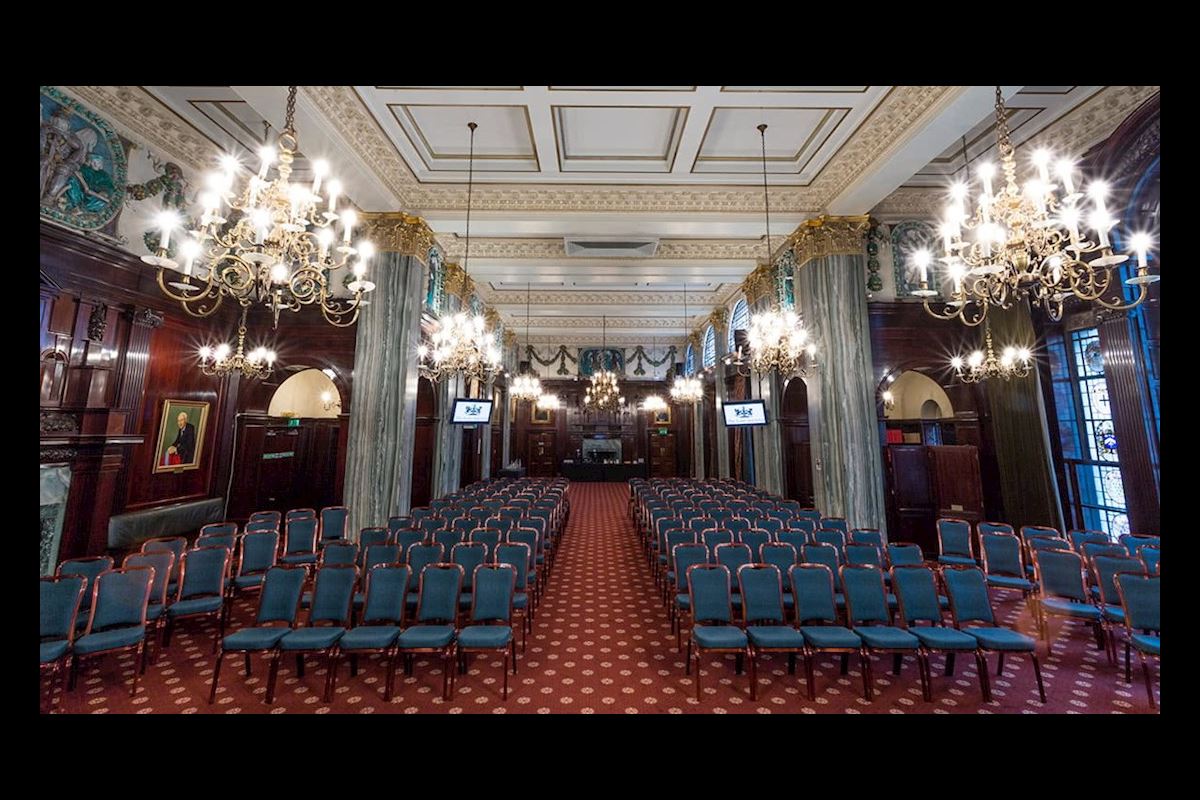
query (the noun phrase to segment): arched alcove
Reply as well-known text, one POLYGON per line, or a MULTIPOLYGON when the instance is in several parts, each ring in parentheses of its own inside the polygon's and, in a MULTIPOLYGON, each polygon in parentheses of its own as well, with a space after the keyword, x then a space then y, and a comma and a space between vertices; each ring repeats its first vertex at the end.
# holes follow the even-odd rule
POLYGON ((885 408, 884 415, 885 419, 918 419, 953 418, 955 414, 953 404, 944 389, 928 376, 916 371, 909 370, 904 372, 892 383, 884 387, 891 391, 894 402, 891 408, 885 408), (936 416, 928 416, 929 413, 935 413, 936 408, 936 416))
POLYGON ((301 371, 287 378, 273 394, 268 409, 268 416, 293 416, 303 418, 333 418, 338 416, 341 410, 341 397, 338 388, 328 376, 321 370, 313 368, 301 371))

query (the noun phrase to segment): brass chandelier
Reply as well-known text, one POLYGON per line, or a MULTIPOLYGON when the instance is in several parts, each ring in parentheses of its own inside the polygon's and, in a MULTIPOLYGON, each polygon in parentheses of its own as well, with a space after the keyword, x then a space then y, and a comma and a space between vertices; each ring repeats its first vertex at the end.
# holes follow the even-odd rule
MULTIPOLYGON (((536 375, 531 373, 523 373, 514 378, 510 387, 511 396, 518 400, 536 401, 542 393, 540 381, 536 375)), ((526 353, 528 351, 529 341, 531 284, 527 283, 526 353)))
POLYGON ((958 379, 964 383, 978 383, 991 378, 999 378, 1006 380, 1025 377, 1031 372, 1032 356, 1028 349, 1011 346, 1005 347, 1000 357, 996 358, 989 325, 985 329, 985 351, 975 350, 965 359, 960 356, 954 356, 950 363, 958 379))
POLYGON ((667 410, 668 405, 658 394, 651 394, 644 398, 641 405, 641 410, 648 413, 653 413, 667 410))
POLYGON ((625 406, 625 399, 621 394, 617 374, 604 366, 604 357, 607 351, 606 344, 606 317, 602 315, 602 342, 600 368, 593 371, 590 380, 590 386, 585 389, 585 394, 582 402, 586 411, 599 411, 616 412, 623 411, 625 406))
POLYGON ((206 317, 214 313, 226 296, 246 307, 259 302, 270 308, 276 328, 281 310, 298 311, 303 305, 318 305, 327 322, 343 328, 355 323, 365 295, 376 287, 365 279, 367 265, 375 250, 369 241, 351 242, 357 218, 353 209, 336 210, 342 187, 337 180, 328 180, 322 197, 322 182, 329 170, 326 161, 313 161, 314 180, 310 186, 289 182, 298 146, 294 123, 297 86, 289 86, 285 122, 274 149, 268 145, 259 151, 261 166, 239 191, 233 188, 240 166, 234 155, 222 156, 220 172, 209 173, 199 200, 203 210, 198 226, 180 248, 184 261, 182 268, 169 254, 170 235, 181 222, 173 212, 160 213, 158 222, 162 232, 157 253, 141 257, 143 261, 158 267, 157 278, 161 290, 193 316, 206 317), (340 237, 335 234, 335 223, 340 223, 340 237), (277 177, 268 176, 274 164, 277 177))
POLYGON ((929 304, 938 291, 930 288, 929 267, 933 257, 927 250, 914 253, 912 263, 921 270, 920 289, 913 293, 924 298, 927 312, 940 319, 958 319, 971 327, 983 321, 990 305, 1005 309, 1024 299, 1041 306, 1052 320, 1061 320, 1065 300, 1072 297, 1118 311, 1132 308, 1145 301, 1149 285, 1160 278, 1148 272, 1145 256, 1151 244, 1150 236, 1138 233, 1131 238, 1131 250, 1138 253, 1137 273, 1123 282, 1137 291, 1136 297, 1127 301, 1115 268, 1129 260, 1127 255, 1113 253, 1108 231, 1117 224, 1104 203, 1109 187, 1102 181, 1093 181, 1086 190, 1092 206, 1085 218, 1084 193, 1076 190, 1073 164, 1065 158, 1054 165, 1059 184, 1051 182, 1049 171, 1053 155, 1047 150, 1037 150, 1031 158, 1038 175, 1019 187, 1001 87, 996 87, 995 109, 998 147, 1004 186, 993 194, 994 165, 985 162, 976 169, 982 186, 973 214, 970 210, 970 189, 964 181, 954 185, 941 229, 944 263, 952 282, 951 300, 934 307, 929 304), (1096 240, 1086 239, 1082 229, 1085 222, 1096 240))
MULTIPOLYGON (((701 381, 693 375, 687 374, 676 376, 670 390, 670 395, 672 402, 683 404, 694 404, 703 400, 703 386, 701 381)), ((685 337, 689 335, 689 326, 690 318, 687 312, 687 298, 686 294, 687 286, 686 281, 683 286, 683 301, 684 307, 683 326, 685 337)), ((685 359, 685 373, 687 368, 685 359)))
MULTIPOLYGON (((743 376, 748 376, 751 370, 764 374, 774 370, 784 377, 795 375, 804 378, 810 377, 817 368, 816 357, 817 347, 795 310, 782 311, 777 305, 769 311, 753 314, 748 332, 748 358, 739 345, 734 354, 726 355, 724 361, 743 376)), ((761 138, 765 217, 766 223, 766 264, 771 265, 772 253, 770 242, 769 200, 765 146, 765 131, 768 127, 765 123, 757 126, 761 138)))
MULTIPOLYGON (((429 343, 417 347, 418 367, 421 375, 435 382, 461 375, 464 379, 486 384, 502 366, 502 353, 498 343, 498 333, 487 331, 485 318, 480 315, 471 316, 460 312, 453 315, 444 316, 435 322, 433 331, 429 334, 429 343)), ((470 217, 473 180, 473 145, 477 123, 469 121, 470 139, 469 173, 466 224, 466 247, 462 267, 465 273, 468 265, 470 238, 470 217)))
POLYGON ((200 366, 202 373, 208 376, 225 376, 236 373, 250 379, 264 379, 272 374, 276 355, 274 351, 261 346, 246 354, 244 348, 247 308, 243 307, 239 325, 236 348, 230 356, 231 349, 227 343, 221 343, 214 348, 206 345, 199 348, 200 366))

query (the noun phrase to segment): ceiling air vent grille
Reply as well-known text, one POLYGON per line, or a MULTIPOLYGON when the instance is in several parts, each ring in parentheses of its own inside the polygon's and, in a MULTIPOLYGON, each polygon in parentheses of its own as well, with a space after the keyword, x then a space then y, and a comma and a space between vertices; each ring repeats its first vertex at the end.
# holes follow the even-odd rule
POLYGON ((631 238, 627 237, 609 238, 587 237, 564 237, 566 256, 599 257, 652 257, 657 250, 658 240, 653 238, 631 238))

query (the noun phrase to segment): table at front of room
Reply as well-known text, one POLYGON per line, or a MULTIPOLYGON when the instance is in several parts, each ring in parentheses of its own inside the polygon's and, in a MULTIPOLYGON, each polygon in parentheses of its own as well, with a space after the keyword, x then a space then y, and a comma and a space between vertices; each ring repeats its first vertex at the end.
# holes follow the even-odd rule
POLYGON ((564 462, 560 464, 559 475, 573 481, 590 482, 623 482, 635 477, 646 478, 648 466, 644 463, 592 463, 564 462))

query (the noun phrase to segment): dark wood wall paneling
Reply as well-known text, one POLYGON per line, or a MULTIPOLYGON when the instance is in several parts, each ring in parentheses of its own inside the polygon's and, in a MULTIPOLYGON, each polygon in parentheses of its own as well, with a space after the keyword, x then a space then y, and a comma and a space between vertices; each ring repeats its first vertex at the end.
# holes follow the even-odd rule
POLYGON ((807 392, 806 384, 799 378, 794 378, 788 382, 784 392, 782 407, 778 412, 784 467, 784 481, 786 497, 797 500, 803 507, 813 507, 814 497, 807 392))
POLYGON ((439 421, 435 388, 431 381, 423 377, 418 382, 412 485, 411 490, 411 507, 426 507, 431 499, 433 469, 437 426, 439 421))
MULTIPOLYGON (((670 475, 690 475, 692 458, 691 410, 671 405, 671 423, 667 425, 651 425, 647 415, 639 410, 630 418, 621 421, 609 414, 599 413, 585 414, 577 409, 587 384, 584 380, 542 380, 545 391, 558 394, 564 407, 551 412, 551 422, 534 424, 531 419, 531 404, 527 401, 517 402, 511 428, 510 457, 522 459, 528 473, 532 475, 533 459, 547 464, 540 469, 549 469, 550 458, 536 456, 539 449, 548 450, 553 442, 553 469, 567 458, 578 459, 584 436, 594 433, 602 433, 614 438, 619 436, 622 443, 622 461, 635 461, 642 457, 649 466, 651 454, 651 437, 659 437, 658 431, 665 427, 674 445, 676 462, 670 475)), ((646 395, 656 393, 665 399, 669 396, 669 388, 661 381, 623 381, 623 388, 628 404, 635 405, 646 395)))

